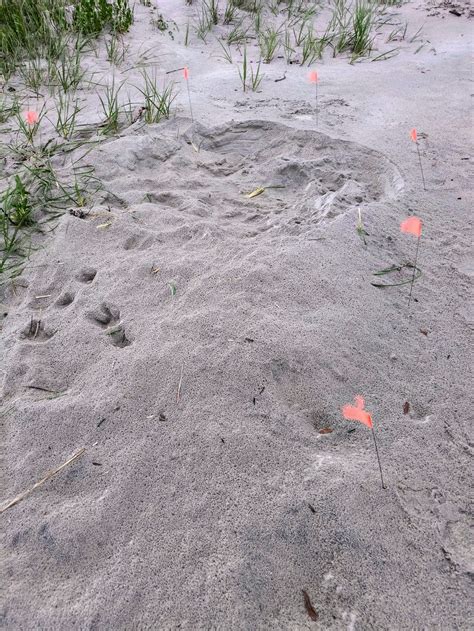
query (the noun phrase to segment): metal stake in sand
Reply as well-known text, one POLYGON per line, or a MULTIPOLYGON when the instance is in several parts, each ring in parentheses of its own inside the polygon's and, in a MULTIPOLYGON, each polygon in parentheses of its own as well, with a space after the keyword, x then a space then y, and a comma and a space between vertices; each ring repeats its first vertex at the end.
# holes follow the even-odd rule
POLYGON ((309 81, 315 85, 315 108, 316 126, 318 126, 318 83, 319 79, 317 71, 313 71, 309 73, 309 81))
POLYGON ((424 174, 423 170, 421 157, 418 140, 417 137, 417 132, 415 128, 413 128, 410 133, 410 136, 412 140, 415 144, 416 145, 419 162, 422 179, 423 185, 424 190, 426 191, 426 187, 424 174))
POLYGON ((384 482, 380 458, 371 415, 366 411, 364 409, 365 402, 362 396, 358 395, 355 398, 355 406, 349 404, 342 407, 343 416, 348 420, 353 420, 358 421, 365 425, 371 430, 374 442, 375 449, 380 473, 382 488, 387 489, 384 482))
POLYGON ((195 146, 194 139, 194 119, 191 100, 189 84, 189 71, 186 65, 183 69, 183 75, 186 83, 189 103, 191 119, 192 121, 191 144, 195 151, 198 152, 200 148, 195 146))
POLYGON ((401 231, 405 233, 412 234, 417 237, 417 242, 414 265, 413 266, 413 274, 410 289, 409 297, 408 302, 408 306, 410 305, 412 293, 413 285, 415 280, 415 276, 417 268, 417 262, 420 243, 422 231, 422 221, 417 217, 413 216, 404 220, 400 225, 401 231))
POLYGON ((183 75, 186 83, 188 96, 190 111, 191 118, 193 126, 194 128, 194 120, 190 93, 189 82, 189 71, 186 65, 183 69, 183 75))

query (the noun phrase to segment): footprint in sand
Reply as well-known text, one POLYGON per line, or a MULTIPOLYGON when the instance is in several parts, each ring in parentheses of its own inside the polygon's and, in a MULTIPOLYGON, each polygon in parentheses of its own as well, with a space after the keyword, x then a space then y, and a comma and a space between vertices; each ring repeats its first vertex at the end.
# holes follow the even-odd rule
POLYGON ((70 291, 63 291, 59 296, 56 301, 56 306, 61 307, 66 307, 73 303, 75 296, 74 292, 70 291))
POLYGON ((131 340, 127 337, 124 326, 120 321, 120 312, 118 308, 112 305, 103 302, 97 309, 90 311, 87 315, 88 319, 105 330, 105 333, 109 338, 112 344, 118 347, 123 348, 131 344, 131 340))
POLYGON ((88 284, 92 283, 95 278, 97 274, 97 270, 91 267, 86 267, 81 270, 77 276, 78 280, 83 283, 88 284))
POLYGON ((141 250, 147 249, 151 247, 153 243, 153 237, 148 235, 144 233, 131 234, 126 240, 123 247, 126 250, 138 249, 141 250))

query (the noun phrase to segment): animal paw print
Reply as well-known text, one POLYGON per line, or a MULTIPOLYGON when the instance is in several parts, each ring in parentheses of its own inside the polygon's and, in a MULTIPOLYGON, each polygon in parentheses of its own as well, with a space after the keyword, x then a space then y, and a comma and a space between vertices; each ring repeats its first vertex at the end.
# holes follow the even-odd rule
POLYGON ((104 303, 102 303, 99 308, 88 313, 88 318, 97 325, 104 329, 112 344, 118 347, 123 348, 131 344, 130 340, 127 336, 123 325, 120 321, 120 313, 119 309, 111 305, 104 303))
POLYGON ((92 283, 97 274, 97 270, 93 268, 90 267, 86 267, 81 270, 77 276, 78 280, 83 283, 88 284, 92 283))
POLYGON ((148 248, 152 245, 153 241, 152 236, 146 236, 144 237, 140 234, 133 234, 127 238, 124 244, 124 249, 127 250, 138 249, 143 250, 148 248))
POLYGON ((75 298, 75 294, 71 291, 66 291, 62 293, 61 293, 59 297, 57 299, 55 304, 59 307, 66 307, 73 303, 73 302, 75 298))

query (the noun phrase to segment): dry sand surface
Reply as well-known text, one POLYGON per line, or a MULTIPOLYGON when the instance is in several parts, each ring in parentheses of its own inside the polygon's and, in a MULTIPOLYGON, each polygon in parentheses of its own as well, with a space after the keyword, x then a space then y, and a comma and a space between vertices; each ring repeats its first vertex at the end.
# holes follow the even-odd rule
MULTIPOLYGON (((387 60, 349 64, 346 57, 326 58, 313 66, 320 73, 318 125, 307 68, 277 59, 262 68, 265 76, 258 92, 243 93, 236 66, 243 60, 237 51, 232 66, 221 59, 215 38, 183 46, 184 26, 196 10, 180 1, 161 0, 160 11, 180 27, 172 39, 149 26, 150 10, 137 3, 123 76, 133 84, 141 77, 131 61, 152 46, 159 75, 187 64, 195 126, 190 121, 188 97, 181 73, 171 75, 179 89, 171 120, 152 126, 139 121, 98 144, 87 157, 106 190, 81 213, 66 213, 31 258, 22 275, 2 289, 3 326, 0 337, 5 504, 85 446, 83 455, 3 514, 3 627, 10 629, 473 629, 470 490, 472 458, 469 346, 473 320, 468 298, 474 268, 470 253, 472 193, 468 159, 472 139, 469 53, 473 26, 464 8, 460 17, 449 12, 451 5, 414 2, 392 10, 408 20, 410 34, 423 26, 420 42, 399 42, 399 54, 387 60), (418 264, 422 271, 408 308, 409 285, 384 289, 373 286, 375 271, 414 258, 416 237, 400 233, 400 221, 414 213, 424 221, 418 264), (361 393, 372 415, 387 488, 382 489, 370 430, 341 416, 341 407, 361 393), (416 150, 408 135, 417 127, 427 186, 423 191, 416 150), (365 247, 356 230, 359 207, 367 234, 365 247), (260 186, 275 187, 252 199, 245 195, 260 186), (310 616, 301 591, 305 589, 317 615, 310 616)), ((85 89, 83 119, 101 122, 95 92, 85 89)), ((91 56, 89 69, 110 74, 107 64, 91 56)), ((249 61, 258 61, 257 47, 249 43, 249 61)), ((381 43, 373 57, 391 47, 381 43)))

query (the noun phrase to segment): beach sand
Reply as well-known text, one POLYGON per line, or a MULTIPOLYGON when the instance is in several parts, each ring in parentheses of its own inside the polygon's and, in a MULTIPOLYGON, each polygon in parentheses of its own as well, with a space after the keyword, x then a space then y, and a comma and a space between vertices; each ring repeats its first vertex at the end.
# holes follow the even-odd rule
MULTIPOLYGON (((135 22, 126 38, 130 60, 152 46, 159 74, 187 65, 194 124, 181 71, 168 76, 180 88, 171 119, 155 125, 133 124, 93 148, 87 158, 106 189, 81 213, 65 213, 16 281, 5 286, 1 300, 4 317, 0 341, 5 504, 85 446, 85 454, 3 514, 3 626, 9 629, 472 629, 472 546, 470 499, 472 440, 469 349, 473 320, 468 301, 474 267, 470 253, 473 202, 468 159, 472 140, 469 54, 472 21, 419 1, 399 8, 413 34, 422 25, 425 45, 403 42, 398 55, 386 60, 351 64, 343 57, 317 62, 319 111, 316 125, 314 87, 308 81, 308 69, 279 58, 261 67, 265 75, 258 92, 242 92, 236 64, 224 63, 215 39, 183 46, 183 26, 196 9, 171 0, 160 1, 160 11, 180 26, 172 39, 149 25, 150 10, 137 4, 135 22), (412 213, 424 221, 417 265, 422 269, 408 307, 409 285, 381 289, 370 284, 396 282, 398 275, 373 276, 379 270, 414 259, 417 238, 400 232, 400 222, 412 213), (342 418, 341 407, 361 394, 372 417, 387 489, 382 488, 370 429, 342 418), (427 189, 423 189, 416 149, 409 135, 417 127, 427 189), (365 244, 356 230, 359 207, 367 235, 365 244), (304 605, 304 589, 318 615, 313 621, 304 605), (249 199, 258 186, 266 191, 249 199)), ((100 121, 95 92, 84 91, 84 119, 100 121)), ((90 57, 90 70, 109 72, 104 61, 90 57)), ((126 75, 132 85, 141 75, 134 67, 126 75)), ((257 48, 250 44, 249 61, 258 61, 257 48)))

